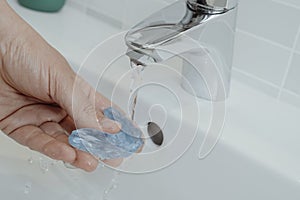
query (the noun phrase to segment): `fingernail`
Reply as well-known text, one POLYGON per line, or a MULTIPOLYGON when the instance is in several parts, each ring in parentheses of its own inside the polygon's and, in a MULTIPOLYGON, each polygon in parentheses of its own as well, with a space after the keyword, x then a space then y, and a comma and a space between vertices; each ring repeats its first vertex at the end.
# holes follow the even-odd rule
POLYGON ((100 127, 105 130, 115 131, 120 129, 121 128, 121 124, 115 121, 111 120, 107 118, 103 118, 99 123, 100 127))

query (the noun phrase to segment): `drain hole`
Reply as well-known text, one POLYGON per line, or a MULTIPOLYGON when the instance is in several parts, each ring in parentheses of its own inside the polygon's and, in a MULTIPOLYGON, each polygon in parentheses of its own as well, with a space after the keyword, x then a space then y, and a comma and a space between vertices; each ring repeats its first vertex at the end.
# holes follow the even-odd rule
POLYGON ((156 123, 152 122, 148 122, 147 127, 148 134, 153 142, 155 144, 159 146, 161 146, 163 142, 164 138, 163 133, 159 126, 156 123))

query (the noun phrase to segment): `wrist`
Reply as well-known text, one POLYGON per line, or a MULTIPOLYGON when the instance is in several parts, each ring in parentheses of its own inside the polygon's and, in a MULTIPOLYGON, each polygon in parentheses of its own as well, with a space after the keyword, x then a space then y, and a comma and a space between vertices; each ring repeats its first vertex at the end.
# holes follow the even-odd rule
POLYGON ((11 19, 11 9, 8 4, 6 0, 0 0, 0 41, 4 36, 6 31, 7 31, 6 29, 8 28, 8 24, 11 19))
POLYGON ((8 45, 9 45, 17 38, 19 34, 24 33, 26 28, 26 24, 15 12, 9 5, 6 0, 0 0, 0 54, 4 53, 8 45))

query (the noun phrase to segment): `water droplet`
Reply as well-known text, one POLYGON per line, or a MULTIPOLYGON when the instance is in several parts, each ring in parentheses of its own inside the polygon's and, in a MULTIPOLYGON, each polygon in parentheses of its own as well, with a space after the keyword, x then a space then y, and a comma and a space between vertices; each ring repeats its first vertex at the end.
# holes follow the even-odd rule
POLYGON ((91 166, 92 164, 89 160, 87 163, 88 166, 91 166))
POLYGON ((41 169, 43 173, 45 173, 49 171, 49 164, 47 160, 41 157, 39 159, 39 163, 40 169, 41 169))
POLYGON ((106 189, 105 190, 103 194, 103 200, 108 200, 109 195, 113 190, 117 189, 119 180, 119 178, 121 174, 119 171, 114 171, 113 177, 110 182, 106 189))
POLYGON ((102 200, 103 199, 104 200, 108 200, 108 197, 107 196, 103 196, 102 200))
POLYGON ((88 142, 86 145, 91 148, 94 146, 92 144, 88 142))
POLYGON ((24 190, 24 194, 29 194, 31 192, 32 186, 32 182, 29 181, 25 183, 24 190))
POLYGON ((52 167, 58 164, 58 161, 54 160, 52 160, 52 162, 50 164, 52 167))
POLYGON ((73 141, 74 143, 81 144, 82 143, 82 139, 80 138, 74 138, 73 141))
POLYGON ((33 164, 33 160, 32 156, 30 157, 29 157, 27 161, 28 161, 29 164, 33 164))

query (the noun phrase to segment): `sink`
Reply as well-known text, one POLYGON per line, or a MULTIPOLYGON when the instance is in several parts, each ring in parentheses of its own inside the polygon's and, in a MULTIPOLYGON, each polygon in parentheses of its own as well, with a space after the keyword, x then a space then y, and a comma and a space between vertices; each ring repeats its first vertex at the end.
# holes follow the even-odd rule
MULTIPOLYGON (((138 91, 138 97, 135 112, 135 119, 146 137, 143 151, 127 159, 117 170, 101 164, 95 172, 87 173, 81 170, 68 168, 61 162, 52 160, 17 144, 3 134, 0 134, 0 183, 1 199, 10 199, 47 200, 95 200, 102 199, 117 200, 122 199, 143 200, 164 199, 180 200, 184 199, 227 200, 283 200, 300 200, 300 192, 299 125, 300 110, 276 100, 256 90, 237 81, 233 76, 230 98, 225 102, 213 103, 195 98, 181 88, 179 60, 175 58, 166 62, 147 67, 143 73, 143 86, 138 91), (148 122, 155 122, 163 131, 163 143, 159 146, 154 144, 148 135, 147 126, 148 122)), ((124 54, 127 49, 124 43, 124 33, 120 33, 100 44, 85 60, 81 67, 77 67, 85 52, 76 50, 73 40, 68 42, 64 40, 60 48, 78 73, 100 92, 113 101, 127 113, 132 99, 129 90, 132 81, 128 58, 124 54)), ((19 8, 24 15, 33 16, 31 22, 47 36, 51 36, 43 20, 39 21, 39 14, 19 8)), ((97 39, 103 28, 95 23, 90 28, 97 29, 93 33, 97 39)), ((91 44, 78 36, 77 40, 84 44, 84 50, 90 49, 91 44)), ((75 16, 73 9, 59 15, 69 22, 68 12, 75 16)), ((53 44, 60 44, 62 39, 54 35, 51 40, 53 44)), ((52 20, 55 25, 57 21, 50 16, 43 14, 44 20, 52 20)), ((107 29, 107 36, 119 31, 107 29)), ((76 32, 81 36, 76 24, 76 32)))
MULTIPOLYGON (((300 198, 300 183, 299 162, 288 150, 282 151, 274 156, 275 148, 264 143, 264 138, 247 128, 247 121, 255 122, 255 118, 249 118, 249 113, 240 101, 254 95, 261 102, 256 104, 257 109, 266 102, 270 105, 270 99, 235 81, 232 84, 231 97, 225 102, 213 103, 195 98, 187 93, 180 86, 180 75, 178 65, 179 60, 175 58, 167 63, 157 64, 146 68, 143 73, 143 83, 139 90, 135 113, 136 122, 142 128, 145 138, 145 146, 143 151, 125 160, 123 164, 116 169, 100 164, 97 170, 92 173, 87 173, 77 169, 68 169, 62 162, 52 160, 17 144, 2 134, 0 142, 0 184, 2 199, 40 199, 42 195, 44 199, 70 200, 79 199, 91 200, 98 199, 143 199, 147 200, 158 199, 170 199, 174 200, 191 199, 202 199, 217 200, 221 199, 240 200, 266 199, 279 200, 286 199, 295 200, 300 198), (148 136, 147 127, 148 122, 154 122, 162 129, 164 140, 160 146, 154 144, 148 136), (212 125, 218 125, 218 134, 207 134, 212 125), (213 108, 220 106, 225 109, 215 114, 213 108), (213 119, 222 123, 214 124, 213 119)), ((95 88, 113 101, 127 113, 131 100, 129 88, 131 83, 131 75, 128 60, 124 54, 126 47, 120 46, 123 40, 123 33, 103 43, 91 53, 77 72, 82 76, 95 88), (117 44, 113 51, 106 50, 117 44)), ((295 111, 295 117, 300 113, 295 111)))

